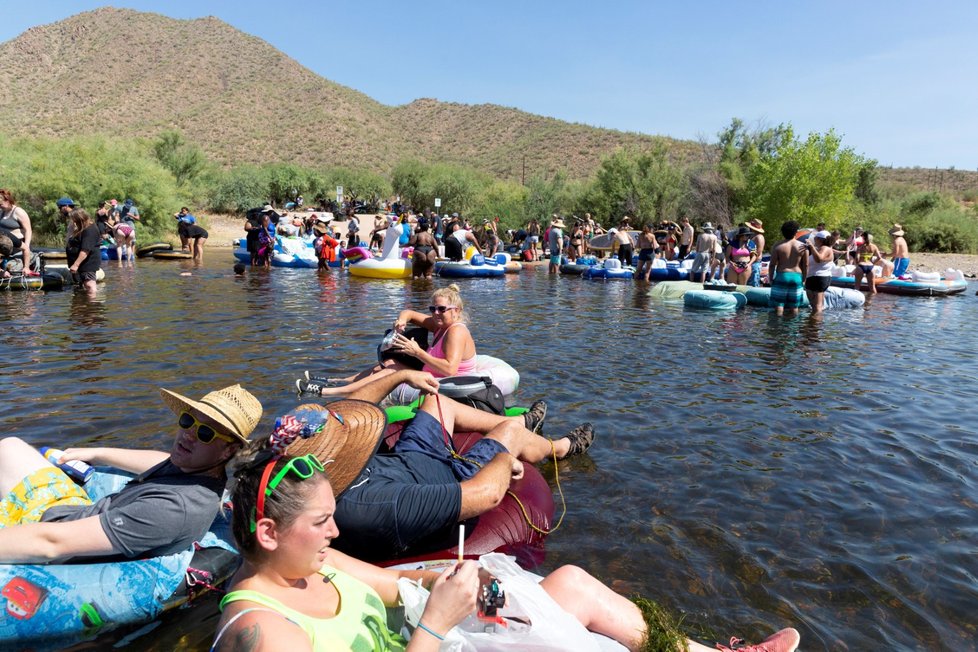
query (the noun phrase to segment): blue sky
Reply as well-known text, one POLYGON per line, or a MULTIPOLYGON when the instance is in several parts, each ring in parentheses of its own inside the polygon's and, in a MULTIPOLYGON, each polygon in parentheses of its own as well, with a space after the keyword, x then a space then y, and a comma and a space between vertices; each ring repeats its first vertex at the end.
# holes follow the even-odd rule
MULTIPOLYGON (((322 76, 358 90, 386 104, 402 104, 423 96, 461 103, 495 103, 573 122, 671 137, 710 140, 736 115, 751 124, 791 123, 799 134, 836 128, 845 145, 886 165, 978 169, 978 0, 912 2, 901 0, 791 1, 614 2, 471 0, 428 2, 242 0, 237 2, 128 0, 115 5, 182 18, 213 15, 243 31, 262 38, 322 76)), ((103 4, 85 0, 36 0, 20 3, 3 0, 0 41, 10 40, 33 25, 51 23, 103 4)))

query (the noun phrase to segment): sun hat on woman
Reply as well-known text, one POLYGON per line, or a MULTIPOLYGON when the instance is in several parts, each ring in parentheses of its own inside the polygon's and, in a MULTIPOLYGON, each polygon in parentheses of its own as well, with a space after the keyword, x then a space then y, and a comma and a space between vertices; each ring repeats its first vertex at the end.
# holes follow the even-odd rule
POLYGON ((295 457, 314 454, 324 466, 334 492, 338 497, 360 475, 369 460, 377 451, 387 425, 386 413, 373 403, 351 398, 330 403, 326 406, 315 404, 304 404, 278 419, 269 443, 273 447, 279 447, 283 453, 295 457))

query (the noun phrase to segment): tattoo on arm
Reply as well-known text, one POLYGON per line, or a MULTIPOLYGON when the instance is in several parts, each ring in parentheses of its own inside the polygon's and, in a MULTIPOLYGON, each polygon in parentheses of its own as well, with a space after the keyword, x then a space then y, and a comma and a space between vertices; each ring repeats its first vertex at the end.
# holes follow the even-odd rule
POLYGON ((259 648, 261 640, 260 625, 256 623, 248 627, 242 629, 238 631, 234 639, 234 648, 235 652, 251 652, 259 648))

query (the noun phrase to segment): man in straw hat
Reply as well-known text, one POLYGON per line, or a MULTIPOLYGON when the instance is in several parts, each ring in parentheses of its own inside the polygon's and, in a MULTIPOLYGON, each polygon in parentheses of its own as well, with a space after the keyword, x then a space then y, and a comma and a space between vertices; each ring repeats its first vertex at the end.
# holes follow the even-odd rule
POLYGON ((763 223, 760 219, 755 218, 743 225, 754 233, 748 242, 748 248, 751 252, 751 273, 747 285, 760 288, 761 280, 762 259, 766 242, 764 234, 763 223))
POLYGON ((316 253, 318 261, 318 269, 323 270, 328 269, 329 264, 337 259, 337 248, 340 243, 330 232, 328 225, 322 221, 316 221, 313 226, 313 231, 316 237, 314 244, 314 250, 316 253))
POLYGON ((178 433, 169 452, 113 448, 68 448, 58 461, 60 465, 72 461, 111 466, 137 475, 122 490, 95 502, 58 467, 53 465, 34 448, 16 436, 0 440, 0 555, 0 563, 37 563, 89 557, 120 559, 152 557, 184 551, 203 536, 218 513, 225 480, 225 465, 247 440, 262 416, 261 403, 238 384, 208 393, 198 402, 166 389, 160 390, 164 402, 178 417, 178 433))
POLYGON ((561 258, 563 246, 563 231, 565 224, 561 218, 555 214, 553 217, 547 236, 550 255, 548 269, 548 273, 554 274, 558 273, 561 262, 561 258))
POLYGON ((890 256, 892 263, 886 262, 884 266, 884 276, 888 275, 887 272, 890 265, 892 264, 892 275, 896 277, 904 276, 909 268, 910 261, 908 244, 905 238, 905 232, 900 224, 894 224, 888 232, 892 240, 892 252, 890 256))
POLYGON ((553 455, 560 458, 585 452, 594 440, 593 426, 586 422, 561 438, 551 441, 536 434, 546 416, 546 404, 538 400, 524 416, 506 417, 483 412, 437 394, 439 383, 427 372, 403 370, 374 381, 351 395, 351 399, 330 403, 322 420, 309 413, 323 408, 307 405, 279 419, 269 443, 294 457, 313 453, 324 464, 337 498, 336 523, 343 534, 336 547, 366 560, 382 560, 441 548, 457 530, 457 524, 487 512, 502 502, 512 480, 523 476, 523 463, 537 463, 553 455), (391 454, 377 452, 387 425, 385 412, 375 405, 403 381, 427 395, 417 415, 406 425, 391 454), (479 432, 485 435, 460 457, 447 447, 453 432, 479 432))

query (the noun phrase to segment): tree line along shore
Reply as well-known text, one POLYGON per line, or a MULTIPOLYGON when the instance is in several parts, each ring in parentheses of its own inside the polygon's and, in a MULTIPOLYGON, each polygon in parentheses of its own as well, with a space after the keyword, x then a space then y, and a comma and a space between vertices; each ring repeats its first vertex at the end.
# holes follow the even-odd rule
POLYGON ((790 125, 751 128, 735 118, 711 143, 702 143, 702 156, 692 161, 675 161, 665 146, 646 151, 619 149, 608 154, 589 178, 575 179, 562 172, 516 180, 494 178, 490 173, 444 162, 391 161, 389 174, 343 167, 313 169, 286 162, 220 167, 178 132, 164 131, 154 141, 93 136, 65 138, 11 138, 0 135, 5 158, 3 183, 30 215, 39 245, 59 245, 62 230, 54 200, 69 195, 82 207, 93 210, 103 199, 133 197, 142 214, 141 242, 171 238, 176 226, 172 215, 184 204, 212 231, 209 215, 236 214, 270 202, 279 209, 302 194, 308 205, 334 207, 339 189, 342 200, 370 205, 395 197, 416 211, 459 212, 474 222, 498 217, 500 230, 520 228, 531 218, 544 219, 555 213, 570 217, 590 213, 603 225, 616 224, 626 214, 638 225, 688 217, 696 225, 709 221, 721 228, 757 218, 774 234, 786 220, 795 220, 807 227, 821 222, 846 234, 858 225, 876 235, 882 248, 888 245, 886 233, 894 222, 903 225, 911 252, 978 254, 978 188, 941 191, 881 181, 877 162, 847 148, 833 131, 797 136, 790 125))

